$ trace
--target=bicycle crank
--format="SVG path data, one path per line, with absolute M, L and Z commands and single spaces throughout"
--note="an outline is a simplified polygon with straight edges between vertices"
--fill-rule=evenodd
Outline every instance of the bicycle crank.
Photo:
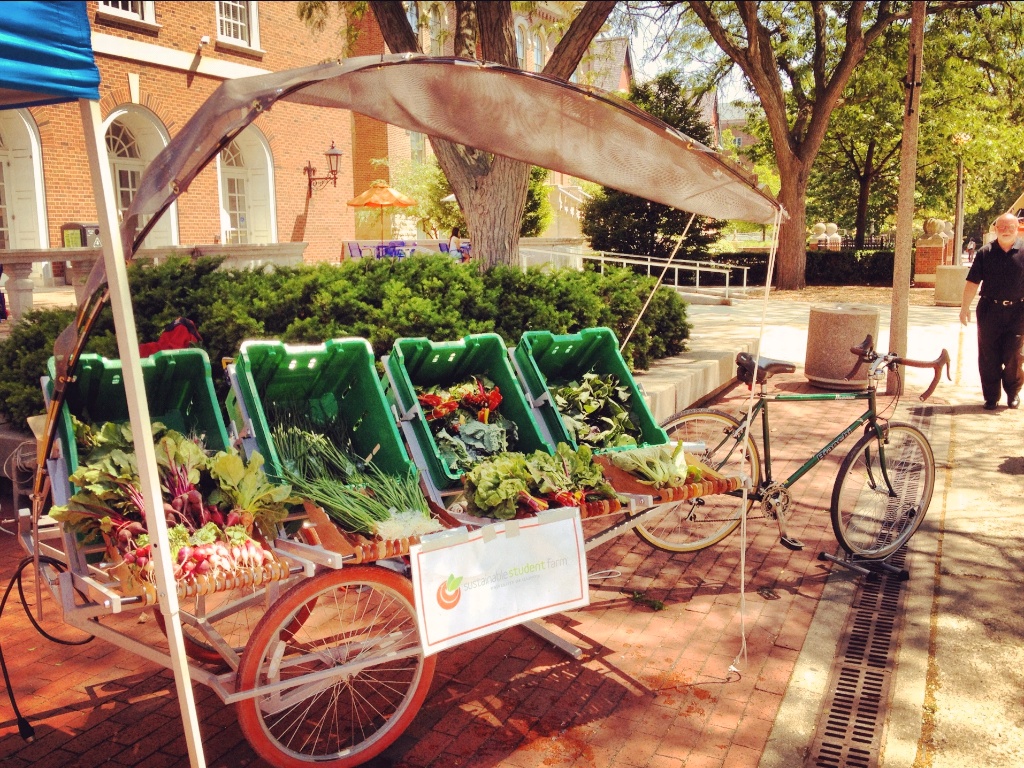
M 762 489 L 762 509 L 766 518 L 775 519 L 778 523 L 781 544 L 787 548 L 795 551 L 804 549 L 804 544 L 788 533 L 787 524 L 789 511 L 792 500 L 788 488 L 780 483 L 774 483 Z

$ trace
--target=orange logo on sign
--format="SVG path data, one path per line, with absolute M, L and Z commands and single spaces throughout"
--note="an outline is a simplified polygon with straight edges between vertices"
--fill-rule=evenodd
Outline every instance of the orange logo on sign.
M 439 605 L 442 609 L 449 610 L 453 609 L 460 602 L 461 594 L 460 585 L 463 577 L 456 577 L 451 573 L 447 580 L 440 584 L 437 591 L 437 600 Z

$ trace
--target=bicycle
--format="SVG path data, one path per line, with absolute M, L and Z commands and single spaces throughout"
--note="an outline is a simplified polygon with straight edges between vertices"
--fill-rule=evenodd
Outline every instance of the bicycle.
M 861 345 L 850 350 L 859 359 L 846 378 L 852 381 L 865 363 L 870 366 L 865 388 L 847 393 L 768 394 L 768 382 L 774 374 L 795 372 L 794 364 L 741 353 L 737 356 L 738 378 L 750 387 L 758 383 L 755 404 L 741 419 L 711 408 L 688 409 L 674 415 L 662 425 L 672 439 L 692 448 L 693 457 L 722 474 L 750 477 L 745 511 L 738 491 L 693 499 L 665 506 L 662 513 L 649 516 L 635 531 L 656 549 L 676 553 L 696 552 L 718 543 L 736 529 L 743 513 L 759 502 L 767 517 L 778 521 L 782 545 L 797 551 L 805 546 L 787 532 L 786 520 L 791 501 L 790 488 L 861 426 L 865 429 L 841 464 L 831 498 L 831 524 L 837 540 L 851 559 L 882 561 L 892 555 L 916 532 L 926 513 L 934 489 L 935 465 L 932 449 L 925 435 L 913 425 L 883 420 L 876 409 L 876 384 L 899 365 L 934 369 L 934 379 L 919 399 L 926 400 L 938 386 L 943 365 L 949 378 L 949 356 L 945 349 L 935 361 L 923 362 L 875 352 L 870 334 Z M 784 480 L 773 478 L 768 410 L 771 402 L 826 401 L 867 400 L 866 410 Z M 760 417 L 764 460 L 746 425 Z

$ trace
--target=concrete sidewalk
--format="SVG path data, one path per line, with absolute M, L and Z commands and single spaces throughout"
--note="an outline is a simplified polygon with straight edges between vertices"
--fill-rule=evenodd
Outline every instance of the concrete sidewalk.
M 553 617 L 547 625 L 584 649 L 577 662 L 519 627 L 441 653 L 431 693 L 407 732 L 380 757 L 366 764 L 375 768 L 406 766 L 677 768 L 803 765 L 858 578 L 816 559 L 817 552 L 836 550 L 827 510 L 842 447 L 799 482 L 791 524 L 808 548 L 796 553 L 780 547 L 775 522 L 751 519 L 744 549 L 739 535 L 694 555 L 672 555 L 654 550 L 627 533 L 588 554 L 592 578 L 590 607 Z M 953 357 L 954 383 L 944 382 L 930 401 L 929 432 L 939 469 L 930 511 L 911 547 L 893 701 L 888 709 L 882 766 L 1019 766 L 1024 764 L 1023 627 L 1019 606 L 1024 558 L 1019 542 L 1024 451 L 1020 448 L 1021 411 L 982 411 L 976 368 L 975 326 L 961 333 L 954 308 L 911 308 L 910 354 L 931 359 L 945 346 Z M 37 635 L 12 600 L 0 621 L 0 633 L 21 709 L 38 730 L 35 744 L 21 742 L 6 698 L 0 699 L 0 762 L 5 766 L 188 765 L 171 674 L 101 641 L 73 648 L 52 645 Z M 839 402 L 820 409 L 798 404 L 773 410 L 773 458 L 778 474 L 800 464 L 856 406 Z M 762 304 L 751 301 L 730 306 L 692 306 L 694 356 L 733 355 L 756 339 Z M 210 766 L 266 765 L 242 738 L 232 711 L 203 686 L 195 686 L 206 754 Z M 762 355 L 802 362 L 810 304 L 771 301 Z M 912 371 L 894 418 L 920 416 L 916 394 L 927 385 L 928 374 Z M 0 533 L 0 578 L 10 575 L 22 553 L 10 537 Z M 737 412 L 746 402 L 746 388 L 733 386 L 718 394 L 714 406 Z M 133 632 L 156 644 L 163 642 L 152 624 L 133 614 L 123 619 Z M 800 373 L 772 380 L 779 389 L 806 390 Z M 883 320 L 879 348 L 886 348 L 887 326 Z M 652 611 L 650 601 L 661 601 L 666 610 Z

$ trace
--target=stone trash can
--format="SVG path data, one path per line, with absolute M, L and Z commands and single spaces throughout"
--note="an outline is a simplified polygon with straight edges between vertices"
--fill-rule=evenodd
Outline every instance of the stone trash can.
M 968 265 L 940 265 L 936 267 L 935 288 L 935 296 L 934 300 L 936 305 L 947 307 L 954 306 L 959 307 L 962 301 L 964 288 L 969 269 Z
M 810 311 L 804 373 L 809 382 L 818 387 L 835 390 L 854 390 L 866 387 L 868 367 L 863 365 L 857 379 L 848 381 L 844 378 L 856 364 L 856 358 L 849 350 L 863 342 L 869 333 L 877 345 L 879 325 L 879 310 L 874 307 L 853 304 L 841 305 L 815 306 Z

